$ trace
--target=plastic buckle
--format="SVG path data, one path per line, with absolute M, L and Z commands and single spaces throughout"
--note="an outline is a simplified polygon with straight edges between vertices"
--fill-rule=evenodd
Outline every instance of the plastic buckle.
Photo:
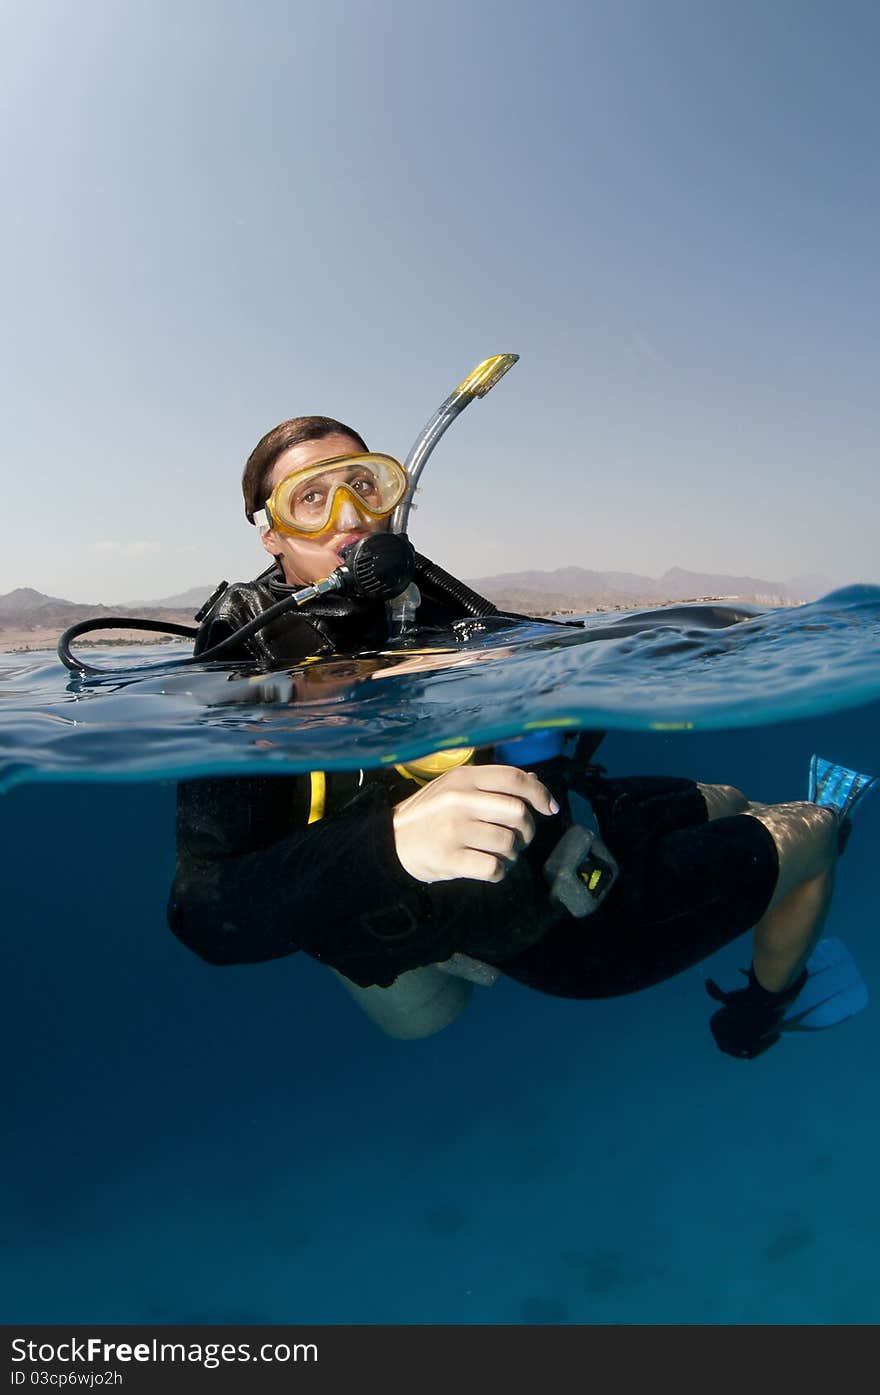
M 550 888 L 550 896 L 556 900 L 575 918 L 583 918 L 593 913 L 600 906 L 617 879 L 619 868 L 613 856 L 595 832 L 575 823 L 564 834 L 544 865 L 544 876 Z

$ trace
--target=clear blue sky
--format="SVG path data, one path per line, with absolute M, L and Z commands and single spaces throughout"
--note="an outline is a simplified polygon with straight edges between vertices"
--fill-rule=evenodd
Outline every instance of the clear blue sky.
M 286 416 L 319 411 L 352 423 L 374 447 L 402 456 L 431 411 L 475 363 L 493 352 L 518 351 L 522 360 L 488 398 L 465 411 L 433 456 L 410 532 L 418 547 L 463 576 L 574 564 L 658 575 L 670 565 L 781 578 L 819 571 L 839 582 L 879 580 L 880 319 L 880 7 L 871 0 L 525 0 L 320 0 L 7 0 L 0 13 L 0 139 L 6 188 L 0 234 L 2 276 L 3 494 L 0 594 L 23 584 L 72 599 L 109 602 L 166 595 L 190 585 L 255 575 L 263 557 L 240 509 L 239 471 L 260 434 Z

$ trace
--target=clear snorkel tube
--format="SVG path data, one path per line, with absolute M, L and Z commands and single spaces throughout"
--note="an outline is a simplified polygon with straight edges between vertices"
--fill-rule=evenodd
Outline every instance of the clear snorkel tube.
M 490 357 L 476 366 L 445 400 L 425 425 L 407 454 L 404 465 L 410 480 L 408 492 L 392 516 L 390 531 L 397 534 L 405 534 L 420 477 L 427 461 L 441 437 L 460 413 L 474 400 L 485 396 L 518 360 L 518 354 L 503 354 Z M 412 626 L 420 599 L 417 586 L 412 582 L 403 593 L 386 604 L 391 638 L 401 639 Z
M 518 354 L 503 354 L 491 357 L 482 362 L 458 385 L 437 410 L 417 437 L 404 462 L 404 466 L 410 479 L 410 487 L 404 499 L 394 512 L 390 532 L 405 533 L 413 500 L 424 466 L 441 437 L 459 414 L 474 400 L 485 396 L 518 360 Z

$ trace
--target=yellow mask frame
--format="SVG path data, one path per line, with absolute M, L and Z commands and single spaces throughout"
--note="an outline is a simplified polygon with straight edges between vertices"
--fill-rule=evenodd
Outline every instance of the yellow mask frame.
M 381 453 L 368 452 L 333 457 L 293 470 L 276 484 L 263 509 L 255 512 L 254 520 L 262 533 L 272 529 L 287 536 L 315 539 L 334 530 L 344 501 L 350 501 L 362 517 L 370 521 L 376 521 L 389 517 L 404 498 L 409 488 L 409 478 L 404 466 L 393 457 Z M 301 516 L 297 519 L 295 493 L 313 481 L 316 488 L 326 475 L 339 475 L 326 490 L 326 503 L 314 505 L 315 523 Z M 365 491 L 357 492 L 359 472 L 368 487 Z M 344 478 L 345 472 L 350 472 L 350 478 Z

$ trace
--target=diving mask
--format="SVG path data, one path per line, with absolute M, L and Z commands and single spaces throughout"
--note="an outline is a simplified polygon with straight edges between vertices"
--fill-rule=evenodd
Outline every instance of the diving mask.
M 374 453 L 363 453 L 330 458 L 292 471 L 276 485 L 263 509 L 255 512 L 253 519 L 262 533 L 272 529 L 287 535 L 313 537 L 334 529 L 344 501 L 349 500 L 368 521 L 387 518 L 403 500 L 409 486 L 409 478 L 403 466 L 391 456 Z

